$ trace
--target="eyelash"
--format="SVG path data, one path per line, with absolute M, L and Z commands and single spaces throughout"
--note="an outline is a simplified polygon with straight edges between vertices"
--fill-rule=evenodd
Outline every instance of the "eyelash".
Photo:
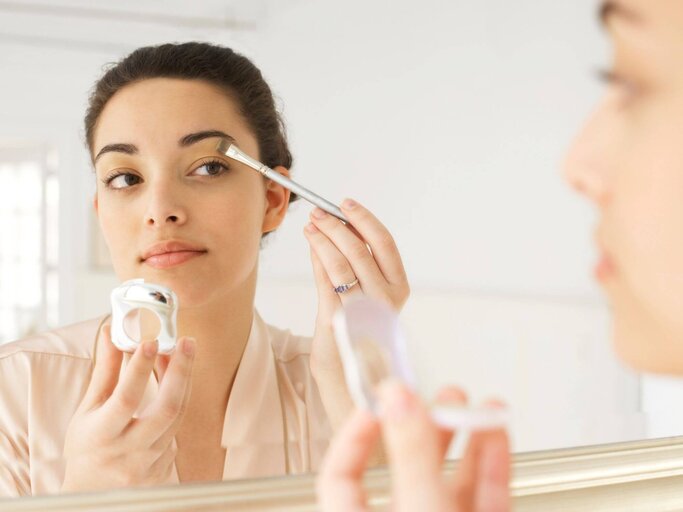
M 131 187 L 115 188 L 110 185 L 112 181 L 120 176 L 129 175 L 134 176 L 138 176 L 132 173 L 120 171 L 114 171 L 101 180 L 104 185 L 108 188 L 115 190 L 122 190 Z
M 638 88 L 634 82 L 626 78 L 620 74 L 614 71 L 606 69 L 599 69 L 597 72 L 597 78 L 602 82 L 608 85 L 622 88 L 629 94 L 634 94 L 638 92 Z
M 622 79 L 618 74 L 611 70 L 607 69 L 596 69 L 596 75 L 599 81 L 609 84 L 615 84 L 621 83 Z
M 193 172 L 202 167 L 213 165 L 217 165 L 221 167 L 222 171 L 216 174 L 209 174 L 202 176 L 208 178 L 217 178 L 230 171 L 230 167 L 222 161 L 217 159 L 211 159 L 204 161 L 192 170 Z M 104 185 L 112 190 L 125 190 L 132 187 L 134 185 L 130 185 L 126 187 L 117 188 L 111 187 L 111 182 L 120 176 L 131 175 L 140 178 L 136 174 L 128 172 L 118 171 L 114 171 L 101 180 L 104 184 Z
M 202 167 L 212 165 L 217 165 L 221 167 L 222 171 L 217 174 L 212 175 L 210 174 L 206 177 L 216 178 L 230 171 L 230 167 L 222 161 L 217 159 L 210 159 L 205 161 L 204 161 L 198 166 L 193 170 L 196 170 Z

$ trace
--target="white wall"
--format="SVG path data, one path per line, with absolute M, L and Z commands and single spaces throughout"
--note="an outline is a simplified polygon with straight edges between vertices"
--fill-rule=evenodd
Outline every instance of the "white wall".
M 590 74 L 607 60 L 605 47 L 594 20 L 594 2 L 491 1 L 475 2 L 386 2 L 292 0 L 287 2 L 227 3 L 238 20 L 257 21 L 254 30 L 157 26 L 108 22 L 98 27 L 105 45 L 81 47 L 7 36 L 20 22 L 5 23 L 0 11 L 0 139 L 23 138 L 51 142 L 61 153 L 62 227 L 62 322 L 71 322 L 103 311 L 114 276 L 92 270 L 89 264 L 89 195 L 93 187 L 79 134 L 87 91 L 102 66 L 136 45 L 165 40 L 204 38 L 231 45 L 249 55 L 259 65 L 283 104 L 295 159 L 294 178 L 334 201 L 351 195 L 371 207 L 391 229 L 402 251 L 415 293 L 405 315 L 418 371 L 426 394 L 450 380 L 474 390 L 475 399 L 491 393 L 504 396 L 516 410 L 516 447 L 523 450 L 638 438 L 645 434 L 645 423 L 639 415 L 639 380 L 615 362 L 609 347 L 605 307 L 589 276 L 595 253 L 591 247 L 592 211 L 561 182 L 559 167 L 565 148 L 600 91 Z M 258 304 L 267 319 L 303 333 L 311 332 L 316 297 L 302 231 L 310 206 L 299 203 L 263 252 Z M 32 20 L 30 31 L 64 38 L 64 23 L 57 34 L 49 17 Z M 79 23 L 69 38 L 93 38 Z

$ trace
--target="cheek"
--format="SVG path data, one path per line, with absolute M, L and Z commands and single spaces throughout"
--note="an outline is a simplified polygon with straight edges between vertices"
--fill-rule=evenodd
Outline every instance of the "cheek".
M 258 249 L 259 241 L 261 237 L 261 227 L 263 220 L 264 192 L 258 180 L 214 194 L 210 201 L 204 201 L 201 205 L 199 210 L 195 210 L 194 215 L 198 217 L 196 221 L 200 225 L 211 231 L 220 242 L 220 245 L 226 245 L 236 250 L 241 250 L 249 247 Z
M 628 161 L 623 161 L 622 172 L 615 184 L 611 223 L 617 228 L 615 234 L 618 238 L 615 245 L 627 286 L 635 301 L 644 309 L 643 314 L 659 323 L 657 327 L 668 331 L 676 330 L 683 339 L 683 327 L 681 320 L 683 309 L 683 154 L 675 137 L 671 137 L 668 133 L 674 133 L 669 129 L 653 131 L 652 136 L 643 136 L 630 153 Z
M 119 274 L 123 269 L 122 267 L 130 262 L 130 254 L 136 250 L 135 243 L 138 234 L 131 212 L 131 205 L 127 205 L 125 208 L 110 198 L 100 199 L 97 216 L 101 231 L 108 248 L 114 269 Z
M 126 217 L 120 214 L 115 206 L 109 200 L 100 200 L 98 215 L 99 224 L 106 242 L 110 249 L 113 250 L 121 243 L 121 239 L 125 234 L 125 230 L 121 229 Z

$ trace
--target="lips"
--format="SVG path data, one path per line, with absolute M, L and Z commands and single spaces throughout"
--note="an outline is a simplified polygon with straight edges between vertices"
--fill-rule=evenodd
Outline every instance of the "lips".
M 601 253 L 595 268 L 595 276 L 598 281 L 605 281 L 609 277 L 614 274 L 615 269 L 613 261 L 609 255 L 605 253 Z
M 179 241 L 171 240 L 157 243 L 149 247 L 141 256 L 141 262 L 156 268 L 166 268 L 175 266 L 205 254 L 207 250 L 199 245 L 183 241 Z
M 616 268 L 612 257 L 606 249 L 602 237 L 596 231 L 595 240 L 599 250 L 599 257 L 595 267 L 595 277 L 598 281 L 603 282 L 615 273 Z

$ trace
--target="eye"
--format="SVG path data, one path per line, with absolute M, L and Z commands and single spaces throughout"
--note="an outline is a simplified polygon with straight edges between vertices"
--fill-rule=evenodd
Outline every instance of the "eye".
M 610 70 L 598 70 L 598 77 L 600 81 L 608 85 L 617 89 L 617 90 L 622 96 L 624 100 L 630 100 L 637 96 L 640 91 L 639 87 L 636 83 L 617 72 Z
M 113 189 L 121 189 L 128 188 L 137 184 L 141 182 L 141 178 L 135 174 L 122 172 L 118 172 L 110 176 L 109 176 L 103 180 L 106 186 Z
M 225 164 L 220 161 L 216 160 L 211 161 L 203 162 L 200 166 L 194 169 L 192 173 L 193 175 L 208 176 L 214 177 L 225 173 L 230 170 Z
M 602 82 L 608 85 L 613 85 L 621 87 L 631 87 L 634 85 L 620 74 L 614 71 L 607 69 L 600 69 L 597 71 L 598 79 Z

